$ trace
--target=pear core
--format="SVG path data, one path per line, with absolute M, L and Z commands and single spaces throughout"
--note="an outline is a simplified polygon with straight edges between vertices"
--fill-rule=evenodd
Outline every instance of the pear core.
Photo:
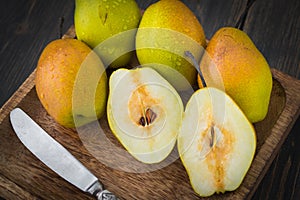
M 147 126 L 154 122 L 155 118 L 156 120 L 157 115 L 156 113 L 151 110 L 153 109 L 147 108 L 144 115 L 140 118 L 139 123 L 139 124 L 143 126 Z

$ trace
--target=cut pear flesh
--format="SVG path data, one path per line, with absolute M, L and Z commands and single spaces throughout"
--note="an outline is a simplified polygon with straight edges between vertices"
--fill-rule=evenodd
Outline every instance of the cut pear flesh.
M 158 163 L 167 157 L 174 147 L 181 124 L 183 113 L 183 106 L 181 98 L 173 87 L 153 69 L 144 67 L 130 70 L 126 69 L 119 69 L 112 73 L 109 83 L 110 87 L 107 108 L 107 115 L 110 128 L 114 134 L 129 153 L 133 155 L 138 160 L 145 163 Z
M 178 150 L 183 163 L 189 176 L 191 184 L 195 192 L 202 196 L 209 196 L 215 193 L 235 190 L 241 183 L 250 166 L 253 159 L 256 147 L 256 136 L 254 128 L 234 101 L 226 94 L 222 91 L 214 88 L 205 88 L 199 90 L 194 93 L 187 104 L 183 118 L 181 130 L 178 136 Z

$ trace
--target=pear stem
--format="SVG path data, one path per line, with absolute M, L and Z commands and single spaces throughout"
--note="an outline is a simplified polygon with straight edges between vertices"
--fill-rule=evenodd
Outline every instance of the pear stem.
M 191 59 L 195 68 L 196 68 L 200 77 L 203 87 L 207 87 L 207 86 L 202 73 L 200 68 L 196 60 L 193 55 L 190 51 L 185 51 L 185 53 L 184 51 L 185 55 Z

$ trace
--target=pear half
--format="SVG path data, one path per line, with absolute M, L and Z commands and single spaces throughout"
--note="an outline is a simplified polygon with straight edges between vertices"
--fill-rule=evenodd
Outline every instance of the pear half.
M 112 73 L 109 82 L 110 87 L 107 108 L 107 115 L 110 128 L 120 142 L 130 154 L 138 160 L 144 163 L 157 163 L 165 159 L 170 153 L 174 147 L 181 124 L 183 113 L 183 104 L 181 98 L 173 87 L 160 75 L 155 70 L 145 67 L 130 70 L 126 69 L 119 69 Z
M 252 125 L 237 105 L 227 94 L 220 90 L 213 88 L 206 88 L 198 90 L 194 93 L 187 104 L 183 118 L 181 130 L 178 136 L 178 150 L 183 163 L 189 176 L 191 184 L 195 192 L 202 196 L 209 196 L 215 193 L 235 190 L 241 183 L 252 162 L 255 153 L 256 145 L 256 136 L 255 131 Z

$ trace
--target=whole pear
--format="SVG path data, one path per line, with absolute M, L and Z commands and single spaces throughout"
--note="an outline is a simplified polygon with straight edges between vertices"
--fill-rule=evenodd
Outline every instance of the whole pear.
M 272 87 L 272 76 L 269 65 L 264 57 L 246 33 L 238 29 L 230 27 L 223 27 L 215 33 L 209 42 L 203 57 L 200 63 L 200 67 L 207 85 L 210 86 L 216 87 L 223 90 L 232 97 L 234 101 L 238 104 L 249 120 L 253 123 L 263 120 L 268 112 L 268 108 Z M 198 77 L 199 88 L 202 86 L 199 76 Z
M 80 41 L 75 39 L 58 39 L 49 43 L 43 50 L 38 61 L 35 81 L 37 94 L 40 101 L 50 116 L 52 116 L 56 122 L 66 127 L 71 127 L 80 126 L 95 120 L 103 116 L 105 112 L 107 95 L 107 78 L 104 66 L 98 56 L 87 45 Z
M 129 61 L 134 50 L 136 29 L 139 23 L 141 15 L 137 3 L 133 0 L 124 0 L 120 1 L 114 0 L 113 1 L 107 0 L 75 0 L 75 7 L 74 20 L 76 35 L 79 40 L 83 41 L 92 48 L 96 48 L 96 51 L 100 56 L 105 65 L 109 65 L 115 67 L 125 66 Z M 101 44 L 105 41 L 105 44 Z
M 194 84 L 197 80 L 196 76 L 197 72 L 193 66 L 186 58 L 184 52 L 189 51 L 193 53 L 197 61 L 199 61 L 203 48 L 206 44 L 205 35 L 202 27 L 195 15 L 185 4 L 177 0 L 162 0 L 149 6 L 145 11 L 141 20 L 136 37 L 136 51 L 139 62 L 143 65 L 147 64 L 148 67 L 152 67 L 171 83 L 177 90 L 186 90 L 189 86 Z

